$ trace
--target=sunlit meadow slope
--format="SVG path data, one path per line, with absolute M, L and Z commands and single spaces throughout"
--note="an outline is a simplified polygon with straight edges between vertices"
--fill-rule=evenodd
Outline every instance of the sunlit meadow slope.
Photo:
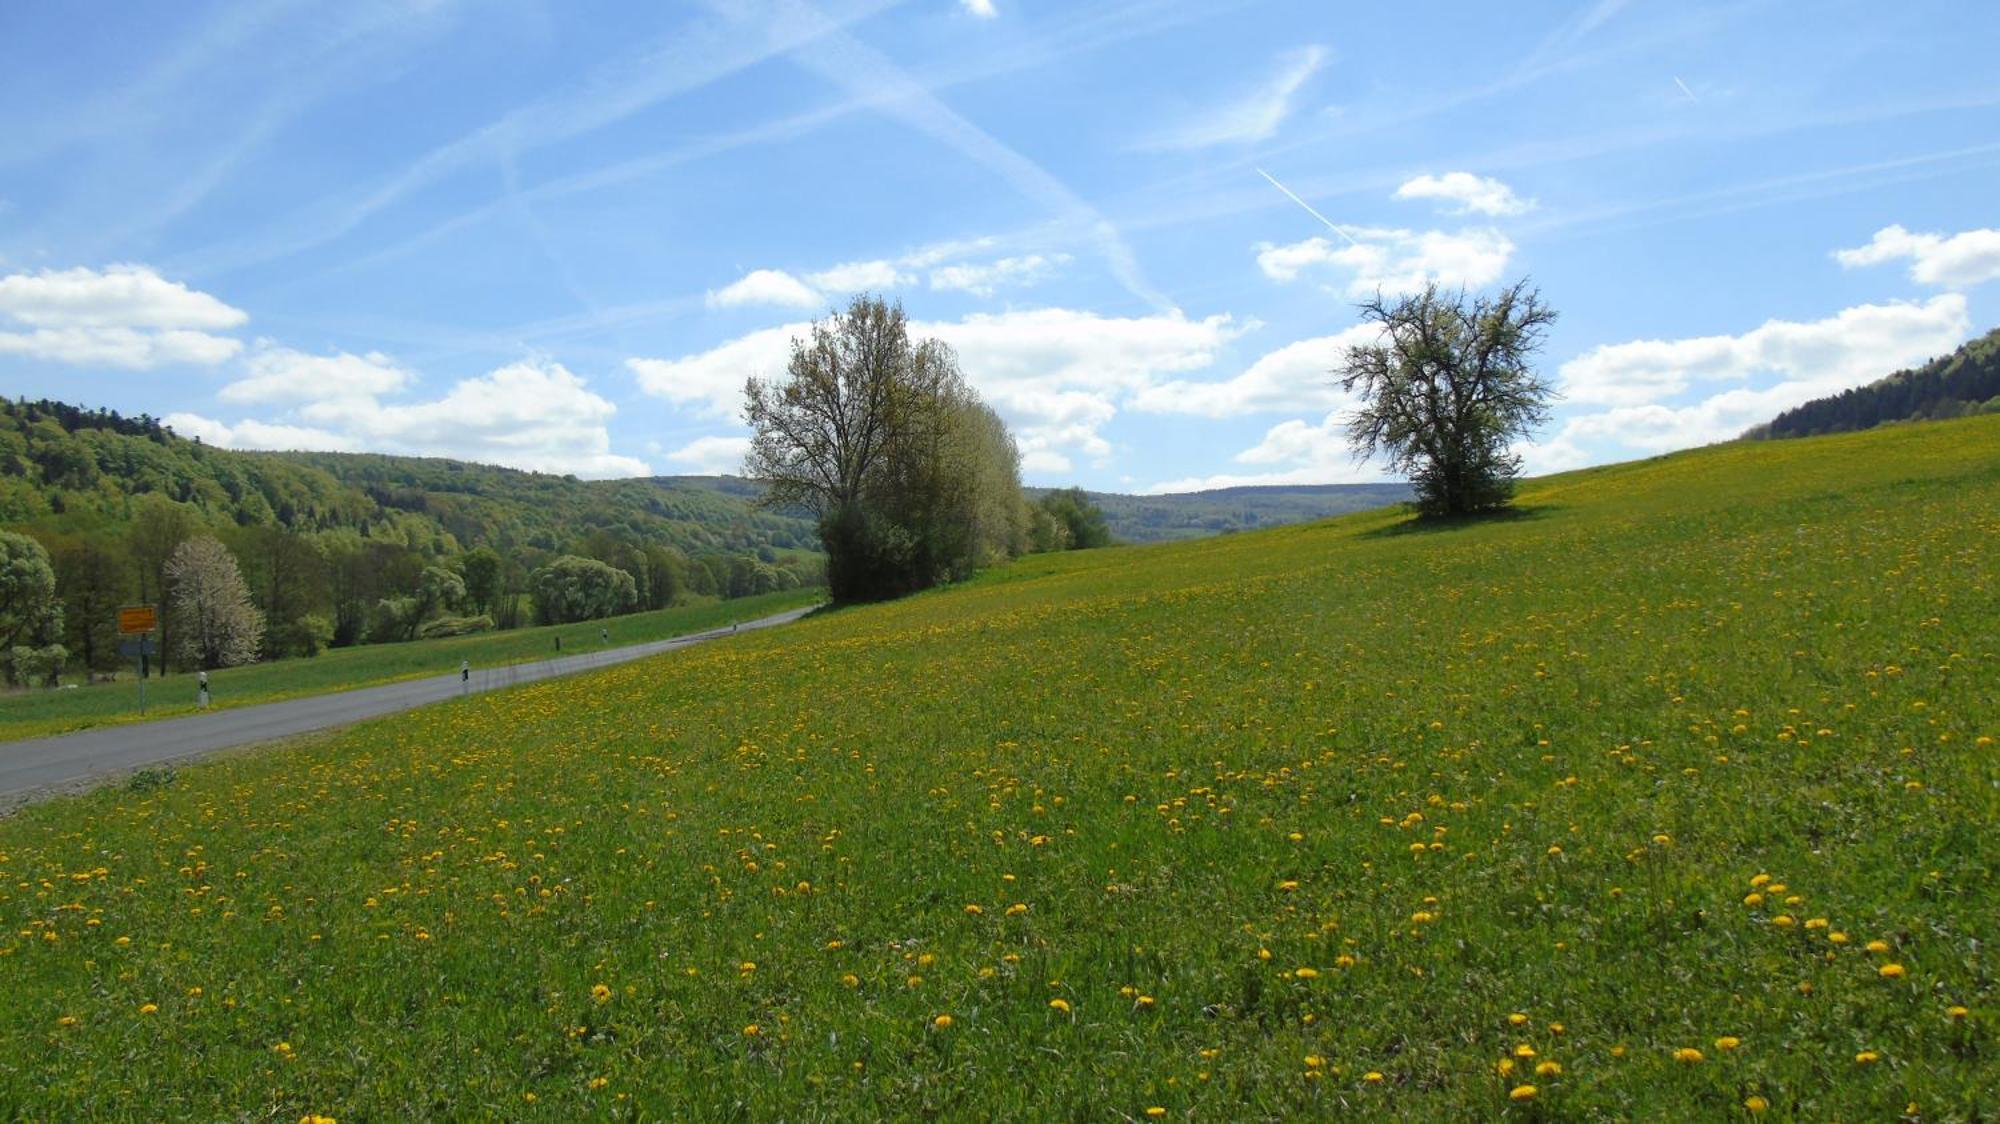
M 1518 518 L 1418 531 L 1394 511 L 1183 545 L 1031 558 L 968 586 L 412 715 L 25 810 L 0 823 L 0 1104 L 33 1117 L 444 1117 L 1242 1119 L 1319 1116 L 1713 1119 L 1764 1111 L 1775 1117 L 1968 1119 L 2000 1112 L 1993 943 L 2000 921 L 2000 417 L 1792 442 L 1741 444 L 1530 483 Z

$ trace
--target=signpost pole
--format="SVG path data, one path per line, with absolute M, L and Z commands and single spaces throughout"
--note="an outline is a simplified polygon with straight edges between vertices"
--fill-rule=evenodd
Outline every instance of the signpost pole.
M 121 639 L 121 648 L 125 648 L 135 661 L 139 687 L 139 711 L 142 716 L 146 708 L 146 685 L 147 657 L 153 653 L 152 638 L 158 624 L 156 607 L 151 605 L 138 605 L 119 608 L 117 617 Z

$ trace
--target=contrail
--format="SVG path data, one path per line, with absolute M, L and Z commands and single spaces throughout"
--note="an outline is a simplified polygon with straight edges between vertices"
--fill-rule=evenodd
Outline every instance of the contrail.
M 1673 80 L 1682 92 L 1687 96 L 1690 101 L 1699 101 L 1698 97 L 1693 92 L 1678 76 L 1674 76 Z
M 1258 167 L 1257 172 L 1285 195 L 1330 229 L 1344 238 L 1352 245 L 1361 246 L 1359 242 L 1343 228 L 1333 223 L 1288 188 L 1262 169 Z

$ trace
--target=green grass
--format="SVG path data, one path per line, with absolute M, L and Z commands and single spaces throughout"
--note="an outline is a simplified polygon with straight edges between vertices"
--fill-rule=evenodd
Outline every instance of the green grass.
M 597 673 L 588 707 L 570 685 L 530 685 L 28 809 L 0 823 L 0 1103 L 33 1118 L 823 1118 L 1200 1119 L 1731 1119 L 1762 1097 L 1772 1118 L 1966 1120 L 2000 1112 L 1993 941 L 2000 936 L 2000 589 L 2000 417 L 1816 439 L 1731 446 L 1531 482 L 1521 517 L 1417 531 L 1385 512 L 1189 544 L 1035 557 L 959 587 Z
M 528 628 L 443 639 L 329 650 L 317 657 L 255 664 L 210 673 L 212 705 L 219 708 L 249 705 L 455 672 L 464 660 L 481 669 L 540 660 L 556 656 L 555 641 L 560 635 L 565 655 L 601 650 L 600 627 L 609 629 L 612 646 L 641 643 L 705 630 L 816 603 L 824 597 L 824 590 L 803 589 L 729 601 L 705 600 L 657 611 L 569 625 Z M 0 742 L 58 734 L 91 727 L 183 716 L 196 713 L 195 674 L 176 674 L 148 681 L 146 712 L 140 715 L 137 679 L 128 672 L 117 681 L 69 690 L 19 691 L 0 696 Z

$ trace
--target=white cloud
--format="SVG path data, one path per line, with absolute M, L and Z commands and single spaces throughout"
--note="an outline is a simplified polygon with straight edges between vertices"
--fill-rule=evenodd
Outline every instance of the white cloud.
M 904 286 L 913 280 L 912 276 L 902 271 L 898 262 L 879 259 L 838 264 L 826 270 L 808 274 L 806 279 L 815 287 L 829 293 L 848 294 L 869 291 L 881 291 Z
M 992 0 L 959 0 L 960 7 L 969 14 L 982 19 L 991 19 L 996 17 L 998 13 Z
M 750 305 L 773 305 L 789 307 L 813 307 L 822 303 L 822 296 L 811 287 L 786 271 L 770 269 L 757 269 L 718 291 L 710 291 L 706 297 L 709 308 L 736 307 Z
M 39 328 L 24 332 L 0 331 L 0 355 L 15 355 L 76 365 L 107 366 L 138 370 L 181 364 L 211 366 L 224 362 L 242 349 L 238 339 L 194 331 L 141 331 L 121 327 L 87 328 Z
M 1133 396 L 1132 405 L 1137 410 L 1160 413 L 1184 413 L 1219 418 L 1246 414 L 1304 410 L 1331 410 L 1352 405 L 1348 396 L 1337 387 L 1335 369 L 1344 361 L 1349 347 L 1374 343 L 1379 337 L 1379 328 L 1359 324 L 1340 333 L 1296 341 L 1265 354 L 1238 375 L 1223 381 L 1178 380 L 1150 386 Z
M 934 290 L 960 290 L 980 296 L 990 296 L 1002 285 L 1031 285 L 1047 278 L 1059 267 L 1071 260 L 1068 254 L 1030 255 L 1003 258 L 985 263 L 970 263 L 945 266 L 932 270 L 929 275 L 929 285 Z
M 912 324 L 912 335 L 936 337 L 956 348 L 968 379 L 1013 428 L 1023 455 L 1024 472 L 1067 472 L 1072 454 L 1103 462 L 1113 451 L 1101 432 L 1128 397 L 1171 375 L 1209 367 L 1223 346 L 1245 329 L 1224 314 L 1194 320 L 1179 313 L 1120 318 L 1079 310 L 1048 308 L 969 316 L 957 322 Z
M 750 447 L 750 438 L 739 436 L 705 436 L 696 439 L 681 448 L 666 454 L 666 459 L 681 467 L 686 473 L 698 475 L 736 475 L 742 472 L 744 461 Z
M 1122 318 L 1078 310 L 1048 308 L 969 316 L 957 321 L 911 323 L 913 338 L 935 337 L 955 347 L 968 380 L 1009 423 L 1022 450 L 1025 471 L 1066 472 L 1074 454 L 1102 461 L 1112 450 L 1101 431 L 1126 400 L 1171 376 L 1211 366 L 1223 345 L 1245 330 L 1225 314 L 1195 320 L 1178 313 Z M 796 323 L 753 332 L 705 351 L 675 359 L 633 358 L 626 363 L 645 393 L 721 417 L 736 416 L 747 377 L 781 377 L 789 360 L 791 339 L 807 335 L 810 324 Z
M 1368 462 L 1356 462 L 1351 453 L 1345 430 L 1345 410 L 1335 410 L 1316 423 L 1294 418 L 1271 427 L 1258 444 L 1235 455 L 1238 463 L 1255 466 L 1279 466 L 1266 471 L 1193 476 L 1160 482 L 1145 489 L 1150 495 L 1243 486 L 1354 483 L 1382 480 L 1380 469 Z
M 791 339 L 807 337 L 811 324 L 795 323 L 756 331 L 705 351 L 677 359 L 631 358 L 625 361 L 644 393 L 667 400 L 677 406 L 690 407 L 718 416 L 735 416 L 741 408 L 745 382 L 751 377 L 774 378 L 783 375 L 789 360 Z
M 358 447 L 352 440 L 342 435 L 319 429 L 246 420 L 233 426 L 195 413 L 175 412 L 163 417 L 162 422 L 183 437 L 198 439 L 208 444 L 226 448 L 257 450 L 355 451 Z
M 1834 257 L 1846 269 L 1874 265 L 1903 258 L 1910 259 L 1909 277 L 1920 283 L 1942 287 L 1962 288 L 2000 278 L 2000 229 L 1982 228 L 1951 235 L 1910 232 L 1898 224 L 1877 231 L 1868 245 L 1836 251 Z
M 1323 46 L 1311 45 L 1281 54 L 1275 61 L 1275 69 L 1257 89 L 1227 105 L 1215 109 L 1173 129 L 1139 143 L 1141 149 L 1187 150 L 1225 144 L 1248 144 L 1273 137 L 1289 113 L 1296 93 L 1325 62 L 1327 52 Z
M 301 402 L 291 417 L 277 420 L 249 419 L 232 424 L 191 413 L 174 414 L 166 420 L 180 432 L 219 445 L 236 448 L 358 450 L 453 458 L 538 471 L 593 477 L 624 477 L 650 474 L 645 462 L 611 452 L 608 424 L 617 407 L 589 390 L 583 380 L 560 365 L 543 360 L 525 360 L 455 384 L 443 397 L 427 401 L 383 403 L 374 393 L 354 392 L 307 399 L 287 396 L 294 388 L 281 380 L 259 385 L 250 401 Z M 392 373 L 404 373 L 385 357 L 316 357 L 290 353 L 285 373 L 329 363 L 343 369 L 364 368 L 376 385 L 402 387 Z
M 1869 381 L 1951 349 L 1966 337 L 1970 323 L 1963 295 L 1945 293 L 1923 304 L 1897 302 L 1848 308 L 1831 317 L 1810 323 L 1773 320 L 1741 335 L 1638 341 L 1597 347 L 1561 366 L 1562 389 L 1568 402 L 1628 407 L 1656 402 L 1677 395 L 1696 383 L 1746 380 L 1757 374 L 1775 374 L 1788 382 L 1826 392 Z
M 1477 176 L 1469 172 L 1456 171 L 1438 175 L 1421 175 L 1404 182 L 1395 193 L 1397 199 L 1431 199 L 1457 204 L 1450 209 L 1453 214 L 1474 213 L 1497 216 L 1521 214 L 1534 208 L 1536 202 L 1518 197 L 1509 186 L 1494 178 Z
M 360 396 L 371 398 L 400 390 L 415 380 L 413 374 L 379 351 L 359 356 L 343 352 L 320 357 L 259 340 L 259 345 L 246 359 L 247 376 L 223 387 L 217 397 L 226 402 L 294 404 Z
M 213 365 L 234 356 L 242 347 L 240 340 L 213 333 L 245 324 L 248 315 L 207 294 L 164 279 L 147 266 L 120 264 L 99 271 L 84 267 L 0 276 L 0 326 L 10 322 L 25 330 L 0 330 L 0 353 L 68 363 L 144 369 L 173 364 Z
M 1351 273 L 1345 288 L 1346 295 L 1365 298 L 1379 290 L 1393 296 L 1421 290 L 1429 280 L 1448 286 L 1483 287 L 1500 279 L 1516 247 L 1504 234 L 1493 228 L 1467 228 L 1456 232 L 1371 228 L 1352 228 L 1353 244 L 1336 243 L 1320 236 L 1283 246 L 1263 242 L 1256 247 L 1258 265 L 1268 278 L 1288 283 L 1305 273 L 1323 268 Z

